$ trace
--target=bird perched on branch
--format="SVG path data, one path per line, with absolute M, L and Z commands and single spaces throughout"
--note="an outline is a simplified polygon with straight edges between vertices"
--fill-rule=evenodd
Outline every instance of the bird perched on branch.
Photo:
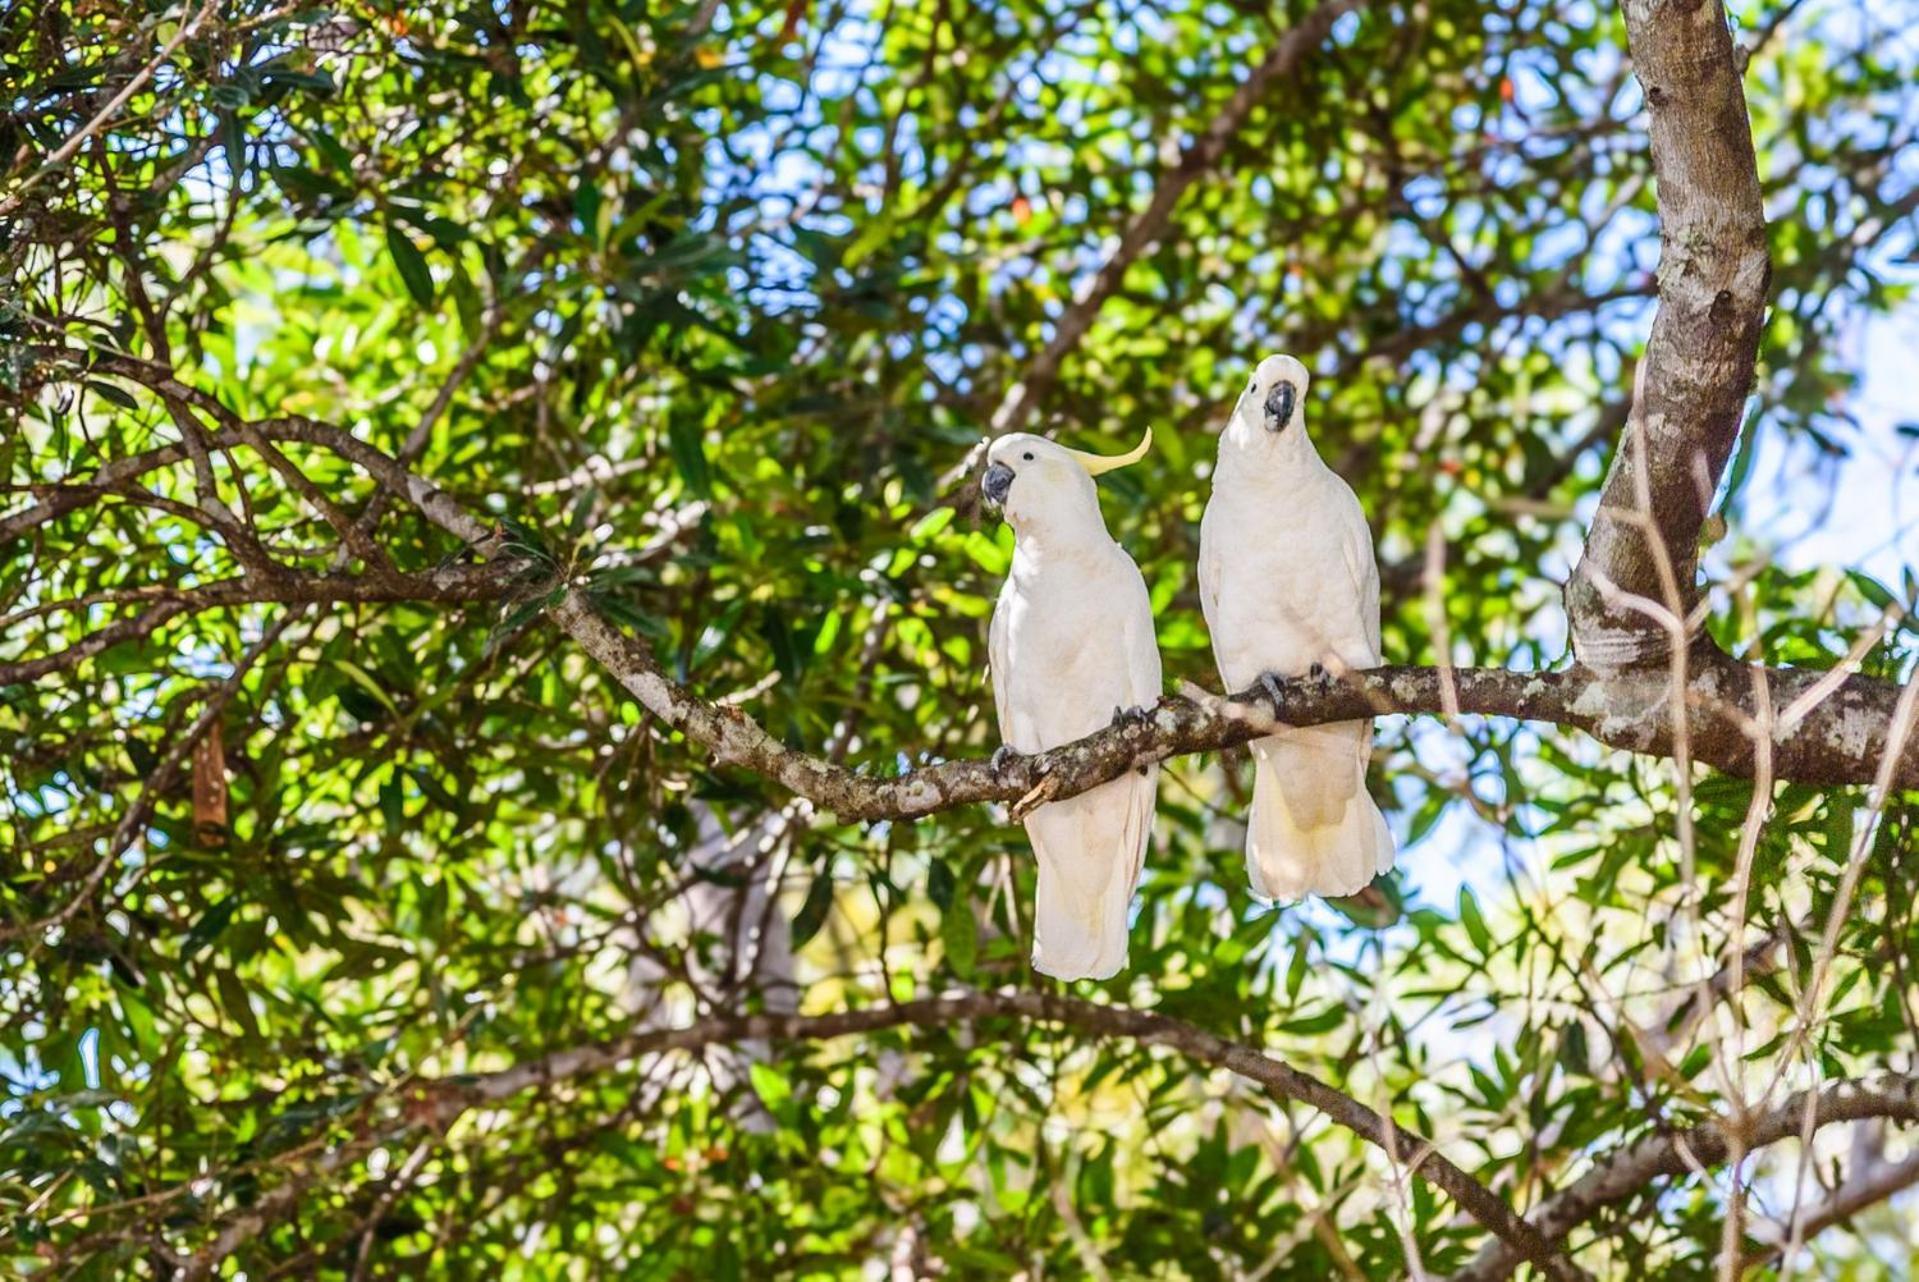
M 1202 518 L 1199 569 L 1201 600 L 1221 678 L 1231 691 L 1262 682 L 1278 701 L 1276 678 L 1319 673 L 1326 665 L 1365 670 L 1380 663 L 1379 579 L 1370 532 L 1357 498 L 1347 484 L 1320 459 L 1304 424 L 1309 374 L 1298 360 L 1281 354 L 1261 361 L 1220 436 L 1212 493 Z M 1371 719 L 1282 730 L 1251 744 L 1256 773 L 1245 851 L 1253 894 L 1267 902 L 1355 894 L 1394 864 L 1394 841 L 1364 782 L 1373 740 Z
M 1147 589 L 1136 564 L 1109 534 L 1100 513 L 1094 477 L 1143 458 L 1151 443 L 1151 430 L 1132 452 L 1110 457 L 1076 451 L 1024 432 L 1001 437 L 989 449 L 981 488 L 988 501 L 999 506 L 1015 532 L 1015 553 L 991 622 L 988 653 L 1004 752 L 1036 753 L 1068 743 L 1156 703 L 1162 691 L 1162 672 Z M 1143 865 L 1154 813 L 1157 767 L 1147 767 L 1065 800 L 1039 805 L 1024 821 L 1038 864 L 1033 966 L 1061 979 L 1108 979 L 1124 966 L 1127 954 L 1128 908 Z

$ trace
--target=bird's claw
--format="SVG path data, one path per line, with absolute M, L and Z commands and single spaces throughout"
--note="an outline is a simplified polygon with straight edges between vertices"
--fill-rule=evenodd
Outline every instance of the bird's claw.
M 1010 745 L 1002 745 L 994 751 L 989 759 L 989 767 L 995 775 L 1004 773 L 1011 762 L 1018 754 Z
M 1314 681 L 1323 681 L 1327 675 L 1327 670 L 1322 663 L 1315 662 L 1310 665 L 1306 675 Z
M 1273 710 L 1277 713 L 1283 701 L 1279 679 L 1276 674 L 1269 672 L 1260 674 L 1259 683 L 1273 705 Z
M 1152 709 L 1145 706 L 1124 707 L 1116 705 L 1110 722 L 1111 726 L 1123 726 L 1131 724 L 1145 724 L 1152 718 Z

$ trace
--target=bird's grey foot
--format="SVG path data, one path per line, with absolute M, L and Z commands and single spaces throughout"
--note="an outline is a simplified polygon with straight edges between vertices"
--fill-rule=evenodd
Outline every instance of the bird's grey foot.
M 1125 707 L 1116 705 L 1110 724 L 1114 726 L 1122 726 L 1130 724 L 1144 724 L 1150 721 L 1154 711 L 1150 707 L 1142 706 Z
M 1307 676 L 1314 681 L 1324 680 L 1327 675 L 1327 670 L 1324 665 L 1315 661 L 1308 669 Z
M 1278 676 L 1270 671 L 1260 674 L 1259 684 L 1266 693 L 1276 712 L 1282 704 L 1282 695 Z
M 1010 745 L 1002 745 L 993 752 L 989 760 L 989 767 L 995 775 L 1003 773 L 1011 762 L 1018 754 Z

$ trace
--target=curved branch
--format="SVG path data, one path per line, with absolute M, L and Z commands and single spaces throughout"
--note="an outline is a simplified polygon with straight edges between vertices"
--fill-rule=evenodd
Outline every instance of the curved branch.
M 1111 727 L 1046 753 L 1013 757 L 1001 770 L 977 759 L 925 766 L 890 779 L 865 775 L 788 748 L 743 713 L 695 696 L 666 677 L 646 646 L 609 625 L 579 590 L 570 590 L 554 608 L 552 617 L 650 712 L 714 754 L 716 761 L 761 774 L 847 821 L 913 818 L 977 802 L 1019 802 L 1043 787 L 1045 800 L 1067 798 L 1134 769 L 1176 756 L 1242 744 L 1271 731 L 1274 725 L 1307 726 L 1394 713 L 1446 714 L 1450 698 L 1458 712 L 1546 722 L 1578 728 L 1609 746 L 1664 757 L 1673 752 L 1672 688 L 1666 673 L 1647 670 L 1602 674 L 1582 668 L 1553 672 L 1396 667 L 1280 682 L 1277 706 L 1258 687 L 1224 700 L 1162 699 L 1148 722 Z M 1821 784 L 1870 783 L 1880 765 L 1901 686 L 1854 674 L 1840 683 L 1803 717 L 1788 716 L 1794 702 L 1825 674 L 1767 669 L 1774 777 Z M 1691 757 L 1750 778 L 1759 717 L 1746 665 L 1727 659 L 1698 669 L 1686 691 Z M 1906 746 L 1897 776 L 1908 784 L 1919 780 L 1919 745 Z
M 1742 1267 L 1748 1270 L 1763 1267 L 1784 1257 L 1796 1243 L 1802 1246 L 1829 1228 L 1845 1223 L 1866 1210 L 1919 1184 L 1919 1153 L 1898 1162 L 1879 1162 L 1852 1174 L 1826 1199 L 1816 1205 L 1802 1209 L 1786 1240 L 1768 1243 L 1746 1255 Z
M 1157 1013 L 1035 992 L 971 993 L 813 1016 L 767 1013 L 718 1015 L 681 1028 L 630 1033 L 610 1041 L 558 1051 L 491 1073 L 438 1079 L 414 1085 L 394 1127 L 361 1127 L 350 1142 L 326 1154 L 324 1170 L 297 1173 L 227 1225 L 210 1246 L 193 1255 L 185 1277 L 209 1277 L 221 1261 L 278 1215 L 287 1212 L 316 1178 L 415 1127 L 443 1130 L 468 1109 L 509 1099 L 524 1091 L 607 1071 L 644 1056 L 750 1041 L 818 1041 L 906 1026 L 942 1031 L 958 1023 L 998 1018 L 1017 1018 L 1060 1025 L 1096 1036 L 1129 1038 L 1143 1045 L 1166 1047 L 1197 1062 L 1224 1069 L 1259 1085 L 1271 1096 L 1308 1105 L 1405 1164 L 1412 1174 L 1447 1194 L 1505 1246 L 1555 1279 L 1577 1279 L 1585 1276 L 1510 1210 L 1496 1194 L 1438 1152 L 1434 1145 L 1313 1076 L 1263 1052 Z
M 1543 1201 L 1526 1219 L 1547 1240 L 1556 1244 L 1602 1209 L 1631 1200 L 1647 1192 L 1653 1181 L 1725 1161 L 1733 1139 L 1733 1130 L 1725 1121 L 1711 1121 L 1684 1131 L 1654 1134 L 1616 1151 L 1567 1188 Z M 1749 1119 L 1738 1142 L 1745 1153 L 1838 1122 L 1877 1118 L 1919 1122 L 1919 1077 L 1889 1074 L 1874 1078 L 1842 1082 L 1794 1094 L 1773 1109 Z M 1509 1276 L 1523 1259 L 1503 1243 L 1492 1243 L 1450 1282 L 1496 1282 Z

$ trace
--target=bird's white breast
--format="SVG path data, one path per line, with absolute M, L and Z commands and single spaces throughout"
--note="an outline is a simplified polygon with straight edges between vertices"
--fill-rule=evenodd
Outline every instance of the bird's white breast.
M 1002 685 L 1010 723 L 1001 727 L 1003 739 L 1019 752 L 1035 752 L 1064 744 L 1108 725 L 1116 708 L 1138 703 L 1139 675 L 1130 672 L 1123 632 L 1129 622 L 1150 632 L 1150 609 L 1138 570 L 1115 544 L 1078 552 L 1068 556 L 1028 557 L 1017 553 L 998 604 L 1005 644 L 994 679 Z
M 1222 678 L 1230 689 L 1244 689 L 1266 672 L 1296 676 L 1336 651 L 1354 627 L 1356 604 L 1344 549 L 1352 536 L 1353 500 L 1335 474 L 1308 472 L 1287 483 L 1216 484 L 1205 518 L 1205 555 L 1213 559 L 1216 595 L 1210 627 Z

